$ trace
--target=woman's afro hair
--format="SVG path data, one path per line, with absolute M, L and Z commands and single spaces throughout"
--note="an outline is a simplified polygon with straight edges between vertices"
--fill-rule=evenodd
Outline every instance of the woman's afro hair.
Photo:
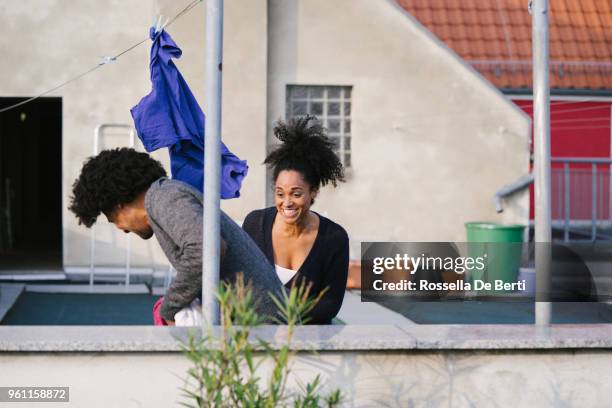
M 71 202 L 69 208 L 78 218 L 79 224 L 83 224 L 88 228 L 92 226 L 101 212 L 108 213 L 112 211 L 119 205 L 131 202 L 140 194 L 148 189 L 152 182 L 167 175 L 160 162 L 143 153 L 130 148 L 117 148 L 100 152 L 97 156 L 91 157 L 84 163 L 80 176 L 73 184 Z
M 316 190 L 330 182 L 335 188 L 338 182 L 344 182 L 344 171 L 341 161 L 333 151 L 334 143 L 326 136 L 326 131 L 314 116 L 309 115 L 304 117 L 292 118 L 286 123 L 279 120 L 274 128 L 274 136 L 283 143 L 268 155 L 263 163 L 273 170 L 273 180 L 277 178 L 279 173 L 284 170 L 294 170 L 301 173 L 312 189 Z

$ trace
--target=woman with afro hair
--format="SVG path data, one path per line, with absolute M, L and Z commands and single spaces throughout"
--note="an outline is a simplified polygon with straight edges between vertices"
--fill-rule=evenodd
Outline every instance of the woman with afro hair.
M 326 135 L 325 130 L 311 115 L 290 120 L 287 124 L 279 120 L 274 129 L 274 135 L 282 144 L 266 157 L 264 162 L 273 173 L 275 206 L 250 212 L 243 222 L 243 228 L 252 238 L 275 268 L 279 278 L 286 287 L 305 281 L 311 285 L 310 295 L 315 297 L 324 292 L 320 300 L 308 315 L 307 324 L 330 324 L 340 309 L 345 291 L 348 271 L 349 245 L 348 235 L 342 227 L 325 217 L 311 210 L 320 188 L 330 183 L 336 188 L 337 182 L 344 181 L 343 166 L 333 150 L 333 144 Z

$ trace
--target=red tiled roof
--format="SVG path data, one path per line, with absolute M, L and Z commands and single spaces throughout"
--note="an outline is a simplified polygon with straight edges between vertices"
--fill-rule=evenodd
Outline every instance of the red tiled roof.
M 527 9 L 528 0 L 396 0 L 399 4 L 464 59 L 471 64 L 498 88 L 532 88 L 531 51 L 531 17 Z M 550 76 L 550 88 L 565 89 L 612 89 L 612 2 L 608 0 L 549 0 Z

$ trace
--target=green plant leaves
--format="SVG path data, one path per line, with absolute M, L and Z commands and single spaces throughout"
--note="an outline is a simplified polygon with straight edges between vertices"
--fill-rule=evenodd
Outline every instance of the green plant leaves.
M 234 284 L 224 283 L 216 295 L 219 302 L 221 317 L 221 331 L 219 339 L 215 339 L 211 332 L 200 340 L 196 339 L 194 334 L 190 333 L 187 341 L 180 344 L 180 348 L 192 365 L 187 371 L 187 385 L 180 389 L 189 402 L 180 402 L 185 407 L 247 407 L 260 408 L 294 407 L 307 408 L 324 406 L 336 407 L 341 401 L 340 389 L 333 390 L 325 397 L 320 396 L 320 379 L 318 375 L 313 381 L 300 386 L 298 390 L 287 390 L 286 385 L 291 372 L 289 365 L 292 354 L 290 346 L 294 327 L 298 323 L 307 321 L 307 316 L 326 291 L 313 298 L 310 297 L 310 286 L 303 282 L 299 286 L 293 285 L 288 294 L 283 290 L 281 299 L 271 296 L 279 311 L 279 318 L 275 318 L 281 324 L 286 323 L 287 333 L 284 344 L 277 350 L 270 343 L 259 338 L 249 340 L 253 328 L 261 324 L 266 320 L 255 312 L 255 304 L 250 286 L 245 284 L 242 275 L 238 275 Z M 271 373 L 266 383 L 267 387 L 262 386 L 257 371 L 265 361 L 273 362 Z M 259 348 L 261 356 L 255 354 Z

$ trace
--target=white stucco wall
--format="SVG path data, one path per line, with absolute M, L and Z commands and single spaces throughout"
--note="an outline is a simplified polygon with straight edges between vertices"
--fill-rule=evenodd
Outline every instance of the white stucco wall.
M 234 0 L 224 1 L 224 25 L 222 135 L 223 140 L 233 153 L 242 159 L 247 160 L 249 165 L 248 175 L 243 184 L 240 199 L 222 200 L 222 207 L 234 220 L 242 220 L 249 211 L 264 205 L 264 184 L 265 170 L 261 165 L 265 157 L 266 107 L 267 15 L 266 0 L 251 0 L 247 2 Z M 205 7 L 204 3 L 194 10 L 196 16 L 187 16 L 168 29 L 170 33 L 182 49 L 184 57 L 180 60 L 179 67 L 206 113 L 207 102 L 205 98 Z M 160 12 L 165 15 L 172 15 L 182 9 L 185 3 L 180 3 L 170 0 L 155 0 Z
M 223 104 L 223 140 L 240 157 L 249 161 L 250 168 L 239 200 L 223 201 L 223 209 L 239 221 L 251 210 L 265 205 L 266 178 L 262 163 L 273 121 L 284 116 L 286 84 L 352 85 L 353 166 L 346 183 L 335 190 L 325 188 L 314 208 L 343 225 L 354 240 L 464 240 L 464 221 L 484 219 L 527 223 L 528 195 L 519 195 L 501 216 L 495 214 L 491 199 L 496 190 L 527 172 L 529 121 L 523 114 L 391 1 L 350 0 L 273 0 L 225 1 Z M 33 0 L 26 2 L 11 1 L 0 4 L 0 20 L 3 24 L 2 48 L 0 96 L 31 96 L 95 65 L 103 55 L 112 55 L 146 37 L 154 14 L 174 15 L 188 3 L 165 0 L 96 2 L 91 0 L 68 4 L 60 1 Z M 63 100 L 63 254 L 65 267 L 89 265 L 89 231 L 78 224 L 67 208 L 71 187 L 86 157 L 91 156 L 93 129 L 101 123 L 132 123 L 129 109 L 149 91 L 148 42 L 113 63 L 51 94 Z M 184 52 L 177 64 L 204 108 L 204 31 L 205 7 L 200 4 L 168 29 Z M 97 232 L 97 264 L 124 265 L 126 238 L 101 219 Z M 133 266 L 163 265 L 167 262 L 155 239 L 144 242 L 132 238 Z M 166 151 L 153 154 L 167 165 Z
M 612 340 L 610 324 L 554 324 L 546 327 L 525 324 L 477 325 L 418 325 L 411 323 L 384 324 L 380 320 L 372 325 L 344 325 L 298 326 L 294 328 L 290 347 L 292 376 L 287 386 L 294 390 L 295 380 L 308 381 L 318 374 L 324 390 L 340 388 L 345 398 L 343 407 L 393 407 L 420 406 L 487 407 L 607 407 L 612 396 L 609 367 L 612 362 Z M 70 386 L 70 407 L 177 407 L 190 362 L 180 351 L 179 342 L 186 342 L 192 329 L 184 327 L 119 326 L 0 326 L 0 383 L 4 386 Z M 272 325 L 253 328 L 250 333 L 254 347 L 259 344 L 256 339 L 265 340 L 275 351 L 287 344 L 288 327 Z M 255 371 L 264 387 L 272 366 L 269 358 Z M 221 327 L 212 328 L 213 338 L 221 340 Z M 218 341 L 211 341 L 210 347 L 218 346 Z
M 357 351 L 320 352 L 316 355 L 306 352 L 300 352 L 292 362 L 294 376 L 303 382 L 311 380 L 320 373 L 323 390 L 340 388 L 345 398 L 342 407 L 369 407 L 444 406 L 463 407 L 486 406 L 541 407 L 607 407 L 612 396 L 612 390 L 609 386 L 609 367 L 612 362 L 610 351 L 579 351 L 535 353 L 530 351 L 455 351 L 411 352 L 395 351 L 379 352 Z M 11 370 L 0 370 L 0 380 L 4 386 L 70 386 L 70 403 L 57 405 L 73 407 L 172 407 L 188 401 L 180 396 L 189 363 L 180 353 L 51 353 L 13 354 L 0 354 L 0 365 Z M 264 378 L 269 374 L 270 365 L 263 365 L 258 373 Z
M 285 90 L 287 84 L 322 85 L 352 85 L 352 168 L 347 182 L 336 189 L 324 188 L 315 208 L 344 226 L 352 238 L 358 240 L 435 241 L 462 241 L 466 240 L 463 222 L 485 220 L 528 223 L 528 194 L 518 194 L 500 216 L 496 214 L 491 199 L 498 189 L 528 172 L 528 152 L 529 120 L 524 114 L 392 1 L 350 0 L 325 1 L 270 0 L 269 80 L 268 85 L 269 104 L 268 123 L 285 115 Z M 269 127 L 269 143 L 273 135 Z
M 113 55 L 148 36 L 148 29 L 158 12 L 167 17 L 176 14 L 189 3 L 163 0 L 139 0 L 98 2 L 91 0 L 71 4 L 61 1 L 34 0 L 26 2 L 11 1 L 0 4 L 0 18 L 4 31 L 0 44 L 3 51 L 0 72 L 5 79 L 0 84 L 0 96 L 32 96 L 84 71 L 100 62 L 102 56 Z M 128 110 L 150 91 L 148 59 L 150 45 L 148 41 L 115 62 L 51 94 L 62 98 L 63 107 L 62 128 L 63 163 L 62 186 L 63 258 L 65 267 L 89 265 L 90 232 L 82 226 L 78 226 L 75 217 L 67 209 L 72 184 L 79 173 L 84 160 L 92 154 L 94 128 L 101 123 L 133 123 Z M 250 169 L 239 200 L 224 202 L 223 207 L 233 218 L 240 219 L 251 209 L 264 204 L 262 163 L 265 152 L 265 108 L 266 14 L 265 0 L 252 0 L 246 3 L 227 0 L 225 10 L 224 116 L 223 127 L 223 140 L 238 156 L 249 161 Z M 206 106 L 204 99 L 205 7 L 202 3 L 170 26 L 168 30 L 184 52 L 177 64 L 205 110 Z M 107 223 L 102 216 L 96 228 L 96 264 L 123 266 L 127 246 L 126 236 Z M 167 261 L 155 239 L 145 241 L 132 237 L 132 265 L 146 267 L 165 265 Z M 125 139 L 111 136 L 102 141 L 101 148 L 126 145 Z M 169 169 L 166 150 L 152 154 Z
M 115 54 L 147 36 L 146 27 L 150 24 L 152 9 L 150 2 L 114 0 L 102 3 L 93 1 L 70 3 L 59 1 L 36 0 L 25 2 L 10 1 L 0 4 L 0 18 L 5 31 L 0 41 L 4 56 L 0 64 L 0 71 L 6 79 L 0 83 L 0 96 L 32 96 L 86 70 L 101 61 L 101 57 Z M 132 123 L 129 110 L 149 89 L 147 70 L 147 46 L 141 46 L 112 63 L 51 94 L 62 98 L 62 145 L 63 227 L 64 265 L 89 264 L 89 231 L 82 226 L 78 226 L 75 218 L 67 209 L 72 183 L 77 176 L 85 158 L 92 154 L 94 128 L 101 123 Z M 124 234 L 113 231 L 104 219 L 98 227 L 97 261 L 106 263 L 123 262 L 124 252 L 125 242 Z M 133 239 L 134 263 L 152 264 L 164 260 L 154 240 L 144 242 Z M 114 146 L 120 139 L 110 138 L 101 147 Z

